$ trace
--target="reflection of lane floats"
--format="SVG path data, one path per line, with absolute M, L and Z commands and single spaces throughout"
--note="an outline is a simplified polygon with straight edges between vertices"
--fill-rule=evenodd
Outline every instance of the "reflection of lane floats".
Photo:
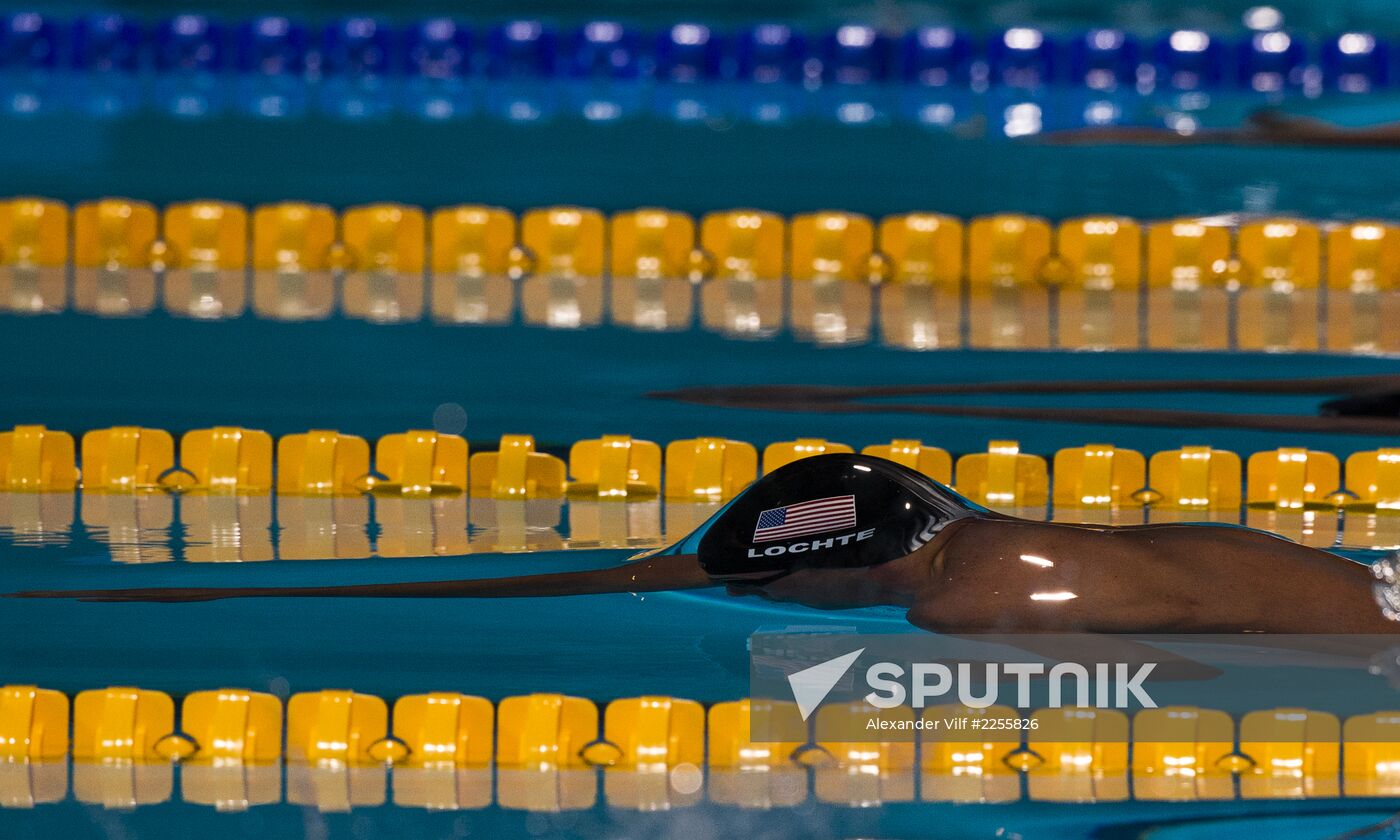
M 295 78 L 135 75 L 120 73 L 79 76 L 34 69 L 0 74 L 0 113 L 8 118 L 70 115 L 102 123 L 142 113 L 167 114 L 183 119 L 239 118 L 266 124 L 297 125 L 318 117 L 353 124 L 392 117 L 415 119 L 429 126 L 490 120 L 524 126 L 579 121 L 603 127 L 629 121 L 684 125 L 741 124 L 780 127 L 813 120 L 835 125 L 906 124 L 962 138 L 1024 136 L 1050 129 L 1052 142 L 1081 142 L 1095 130 L 1085 112 L 1119 125 L 1125 116 L 1154 118 L 1159 112 L 1182 116 L 1179 90 L 1140 92 L 1130 85 L 1113 90 L 1082 90 L 1071 87 L 1013 88 L 985 93 L 958 86 L 924 86 L 841 85 L 815 89 L 789 80 L 754 86 L 708 81 L 528 79 L 493 80 L 368 78 L 323 80 L 315 84 Z M 1147 126 L 1104 137 L 1100 142 L 1165 142 Z
M 0 532 L 11 538 L 16 545 L 66 545 L 69 541 L 75 514 L 74 494 L 70 492 L 14 493 L 0 493 Z
M 363 497 L 231 496 L 185 494 L 179 497 L 179 522 L 184 531 L 183 559 L 192 562 L 240 562 L 266 560 L 354 559 L 372 557 L 419 557 L 602 548 L 652 548 L 663 543 L 661 500 L 623 503 L 575 500 L 568 503 L 568 536 L 559 533 L 565 501 L 558 499 L 520 500 L 469 499 L 464 495 L 418 499 L 387 496 L 371 499 Z M 115 562 L 162 562 L 175 559 L 173 527 L 176 521 L 174 497 L 161 494 L 134 495 L 82 494 L 82 521 L 92 537 L 110 546 Z M 18 544 L 67 541 L 72 520 L 73 495 L 0 493 L 0 533 L 10 532 Z M 710 515 L 718 505 L 676 503 L 666 508 L 670 531 L 689 531 Z M 371 546 L 371 523 L 376 536 Z
M 95 493 L 71 493 L 0 493 L 0 536 L 18 546 L 67 545 L 72 538 L 75 508 L 81 507 L 81 522 L 89 537 L 109 547 L 113 562 L 129 563 L 282 560 L 351 559 L 655 547 L 695 529 L 715 512 L 719 504 L 649 501 L 624 503 L 571 500 L 518 501 L 445 497 L 430 499 L 376 498 L 372 509 L 368 498 L 286 496 L 178 497 L 184 539 L 176 539 L 176 497 L 163 494 L 134 495 Z M 1206 521 L 1238 524 L 1275 533 L 1309 546 L 1375 550 L 1400 548 L 1400 513 L 1343 508 L 1293 510 L 1241 507 L 1201 510 L 1152 506 L 1098 508 L 1036 506 L 996 507 L 1017 518 L 1114 526 Z M 565 509 L 568 529 L 560 531 Z
M 178 797 L 174 785 L 175 769 L 168 763 L 18 762 L 0 766 L 0 778 L 8 792 L 0 808 L 27 809 L 65 801 L 71 772 L 73 801 L 120 812 L 177 801 L 232 813 L 283 802 L 314 808 L 323 813 L 344 813 L 387 805 L 437 811 L 466 811 L 491 807 L 545 814 L 590 809 L 601 803 L 612 809 L 654 812 L 710 805 L 748 809 L 796 808 L 813 802 L 854 808 L 916 802 L 953 804 L 1043 802 L 1086 804 L 1136 802 L 1174 803 L 1180 817 L 1237 816 L 1242 801 L 1274 814 L 1269 802 L 1288 806 L 1277 813 L 1295 816 L 1300 802 L 1321 803 L 1396 797 L 1395 788 L 1371 776 L 1292 774 L 1245 776 L 1230 774 L 1157 776 L 1135 770 L 1046 770 L 1026 774 L 1002 768 L 989 772 L 937 772 L 915 768 L 883 768 L 877 764 L 841 764 L 813 769 L 798 766 L 763 769 L 700 768 L 508 768 L 441 766 L 366 767 L 325 764 L 188 763 L 181 767 Z
M 879 386 L 831 386 L 763 385 L 699 387 L 652 393 L 651 397 L 725 407 L 817 413 L 894 413 L 1060 422 L 1064 423 L 1242 429 L 1373 435 L 1400 433 L 1400 375 L 1244 380 L 1142 380 L 1120 381 L 1086 380 Z M 1017 395 L 1121 394 L 1125 393 L 1162 394 L 1316 395 L 1337 398 L 1321 405 L 1323 416 L 1282 415 L 1133 408 L 1072 408 L 938 405 L 915 403 L 863 401 L 889 398 L 994 394 Z

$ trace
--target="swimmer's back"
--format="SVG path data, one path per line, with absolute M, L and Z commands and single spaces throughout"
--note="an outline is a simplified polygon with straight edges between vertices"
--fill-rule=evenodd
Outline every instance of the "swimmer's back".
M 909 616 L 919 626 L 950 632 L 994 632 L 1011 627 L 1037 626 L 1052 631 L 1133 632 L 1238 632 L 1271 629 L 1281 605 L 1286 603 L 1295 632 L 1383 632 L 1387 630 L 1369 596 L 1369 575 L 1365 567 L 1270 534 L 1244 528 L 1201 528 L 1195 525 L 1165 524 L 1120 528 L 999 520 L 970 522 L 950 539 L 933 561 L 933 584 Z M 1356 620 L 1343 623 L 1336 618 L 1339 604 Z

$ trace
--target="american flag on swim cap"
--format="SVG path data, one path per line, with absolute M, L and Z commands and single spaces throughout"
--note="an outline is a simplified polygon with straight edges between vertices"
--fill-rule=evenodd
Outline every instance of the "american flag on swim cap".
M 755 543 L 794 538 L 833 530 L 854 528 L 856 523 L 855 500 L 853 494 L 819 499 L 763 511 L 758 519 L 753 538 Z

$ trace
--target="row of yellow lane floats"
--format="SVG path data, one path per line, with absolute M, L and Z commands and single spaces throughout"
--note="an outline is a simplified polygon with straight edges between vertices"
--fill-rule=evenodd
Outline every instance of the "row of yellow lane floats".
M 707 793 L 712 802 L 749 807 L 793 807 L 809 798 L 854 806 L 903 801 L 1000 802 L 1019 800 L 1023 778 L 1031 800 L 1082 802 L 1329 798 L 1400 796 L 1400 712 L 1373 712 L 1340 719 L 1331 713 L 1297 708 L 1260 709 L 1235 718 L 1223 711 L 1180 706 L 1140 710 L 1131 718 L 1116 710 L 1046 709 L 1025 713 L 1032 726 L 981 730 L 976 738 L 928 729 L 910 742 L 825 740 L 867 720 L 874 709 L 861 703 L 823 706 L 808 725 L 798 720 L 795 704 L 742 700 L 710 705 L 664 695 L 613 700 L 603 713 L 588 699 L 557 694 L 514 695 L 498 702 L 453 691 L 403 696 L 390 707 L 381 697 L 345 690 L 297 693 L 284 704 L 272 694 L 231 688 L 191 692 L 178 704 L 164 692 L 126 686 L 87 690 L 70 699 L 60 692 L 27 685 L 0 686 L 0 807 L 28 807 L 66 797 L 70 754 L 75 798 L 117 809 L 164 802 L 173 794 L 172 764 L 180 763 L 183 800 L 233 811 L 281 800 L 284 761 L 287 801 L 333 811 L 384 804 L 387 766 L 392 765 L 395 804 L 451 810 L 486 807 L 494 800 L 502 807 L 542 811 L 588 808 L 595 804 L 600 765 L 607 801 L 614 807 L 654 810 L 696 804 Z M 1010 707 L 938 706 L 921 711 L 925 718 L 1023 719 Z M 751 715 L 782 723 L 783 742 L 752 741 Z M 905 707 L 880 713 L 910 722 L 916 712 Z
M 81 473 L 73 436 L 37 425 L 0 433 L 0 530 L 37 543 L 61 539 L 73 522 L 73 489 L 83 487 L 83 523 L 109 535 L 115 559 L 133 563 L 172 559 L 168 550 L 152 545 L 174 514 L 163 490 L 182 492 L 181 519 L 201 546 L 187 548 L 188 559 L 273 559 L 271 492 L 278 494 L 279 542 L 283 558 L 362 557 L 372 554 L 365 532 L 370 508 L 350 502 L 364 492 L 378 496 L 379 555 L 400 556 L 591 547 L 648 547 L 687 533 L 756 477 L 798 458 L 854 448 L 818 437 L 776 442 L 760 451 L 749 443 L 717 437 L 676 440 L 665 446 L 619 434 L 574 443 L 566 460 L 538 450 L 529 435 L 505 435 L 495 451 L 472 452 L 460 436 L 420 430 L 382 436 L 373 448 L 363 437 L 323 430 L 285 436 L 276 442 L 263 431 L 231 427 L 188 431 L 180 438 L 178 466 L 174 436 L 161 429 L 122 427 L 89 431 L 81 438 Z M 1115 524 L 1206 520 L 1244 523 L 1314 545 L 1363 547 L 1400 548 L 1400 448 L 1354 452 L 1344 463 L 1331 453 L 1292 446 L 1241 456 L 1206 446 L 1188 446 L 1151 455 L 1102 443 L 1061 449 L 1050 459 L 1022 451 L 1017 441 L 992 441 L 985 451 L 953 456 L 944 449 L 907 438 L 861 450 L 917 469 L 981 503 L 1025 518 Z M 564 497 L 570 497 L 568 543 L 556 532 Z M 213 538 L 225 530 L 245 535 L 237 545 Z M 468 544 L 468 495 L 476 537 Z
M 370 492 L 414 496 L 456 492 L 499 499 L 574 496 L 613 499 L 664 497 L 683 501 L 716 502 L 729 499 L 757 477 L 801 458 L 854 451 L 851 446 L 816 437 L 774 442 L 759 452 L 752 444 L 714 436 L 673 441 L 664 450 L 657 443 L 617 434 L 572 444 L 567 460 L 539 451 L 530 435 L 503 435 L 497 451 L 470 453 L 467 441 L 458 435 L 419 430 L 381 436 L 374 448 L 375 470 L 370 467 L 371 446 L 363 437 L 324 430 L 286 435 L 275 443 L 265 431 L 233 427 L 192 430 L 181 435 L 177 467 L 175 439 L 167 430 L 118 426 L 84 433 L 81 443 L 81 472 L 72 434 L 29 424 L 0 433 L 0 491 L 60 491 L 76 489 L 121 492 L 164 489 L 189 492 L 336 495 Z M 1053 456 L 1053 495 L 1050 464 L 1040 456 L 1023 452 L 1015 441 L 991 441 L 986 452 L 964 454 L 955 462 L 947 450 L 907 438 L 862 448 L 864 454 L 890 459 L 952 486 L 976 502 L 1002 507 L 1030 507 L 1050 503 L 1064 507 L 1113 508 L 1155 505 L 1186 510 L 1237 509 L 1242 503 L 1281 509 L 1353 507 L 1400 510 L 1400 447 L 1356 452 L 1346 459 L 1347 484 L 1343 484 L 1341 460 L 1331 453 L 1291 446 L 1251 454 L 1244 479 L 1238 454 L 1201 445 L 1159 452 L 1148 460 L 1138 451 L 1100 443 L 1062 449 Z
M 1400 350 L 1400 331 L 1382 328 L 1400 314 L 1400 226 L 1378 221 L 1324 224 L 1289 218 L 1249 219 L 1233 227 L 1193 218 L 1145 224 L 1112 215 L 1072 219 L 1056 225 L 1038 217 L 1005 214 L 964 221 L 934 212 L 892 215 L 877 223 L 859 214 L 826 211 L 785 218 L 757 210 L 714 211 L 699 221 L 671 210 L 647 209 L 605 215 L 587 208 L 551 207 L 516 215 L 496 207 L 456 205 L 431 212 L 401 204 L 373 204 L 337 213 L 322 204 L 282 203 L 247 209 L 229 202 L 201 201 L 171 205 L 162 212 L 145 202 L 112 198 L 67 206 L 41 198 L 0 201 L 0 311 L 62 311 L 70 301 L 80 311 L 115 316 L 143 314 L 161 303 L 172 314 L 200 318 L 233 318 L 245 312 L 251 271 L 251 308 L 259 317 L 295 320 L 343 315 L 379 322 L 418 321 L 426 314 L 441 324 L 488 324 L 514 321 L 567 329 L 612 322 L 646 330 L 687 329 L 694 323 L 697 293 L 701 323 L 708 329 L 737 337 L 771 336 L 786 325 L 801 339 L 835 343 L 868 341 L 877 319 L 884 342 L 899 347 L 1240 349 L 1392 352 Z

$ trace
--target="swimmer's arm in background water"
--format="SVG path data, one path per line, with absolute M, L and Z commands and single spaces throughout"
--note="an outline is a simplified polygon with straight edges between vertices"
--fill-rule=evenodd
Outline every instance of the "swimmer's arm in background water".
M 175 588 L 31 591 L 11 594 L 12 598 L 69 598 L 89 602 L 156 602 L 171 603 L 198 602 L 237 598 L 292 597 L 385 598 L 477 598 L 544 597 L 613 593 L 666 591 L 704 588 L 718 585 L 700 567 L 693 555 L 659 555 L 608 569 L 499 578 L 311 587 Z
M 1128 126 L 1093 127 L 1048 133 L 1040 137 L 1038 141 L 1053 145 L 1097 145 L 1101 144 L 1188 145 L 1312 146 L 1323 147 L 1386 148 L 1400 147 L 1400 122 L 1390 122 L 1367 126 L 1347 127 L 1314 118 L 1289 115 L 1266 109 L 1250 115 L 1242 126 L 1235 128 L 1207 128 L 1184 134 L 1168 128 Z

